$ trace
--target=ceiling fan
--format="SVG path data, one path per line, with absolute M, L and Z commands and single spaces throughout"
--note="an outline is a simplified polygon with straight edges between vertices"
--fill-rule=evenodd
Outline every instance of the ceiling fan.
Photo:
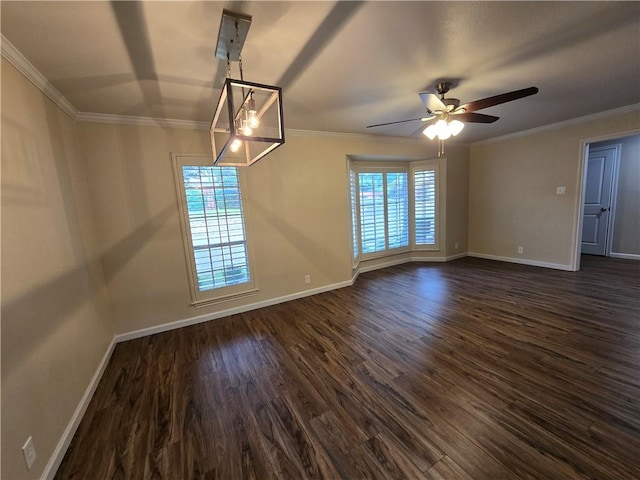
M 436 85 L 436 93 L 422 92 L 419 95 L 427 110 L 427 115 L 422 117 L 370 125 L 366 128 L 379 127 L 389 125 L 417 121 L 423 122 L 419 129 L 415 131 L 412 135 L 422 132 L 431 139 L 437 138 L 442 141 L 461 132 L 465 123 L 493 123 L 500 117 L 473 112 L 479 110 L 533 95 L 539 92 L 538 87 L 530 87 L 493 96 L 460 105 L 460 100 L 453 98 L 445 98 L 445 94 L 450 90 L 453 82 L 443 81 Z

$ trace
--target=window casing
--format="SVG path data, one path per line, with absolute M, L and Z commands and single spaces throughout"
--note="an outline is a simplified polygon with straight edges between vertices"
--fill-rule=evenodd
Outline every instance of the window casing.
M 439 223 L 438 194 L 438 160 L 413 162 L 370 162 L 350 161 L 349 174 L 351 207 L 353 254 L 354 266 L 360 261 L 413 250 L 438 250 Z
M 177 191 L 180 202 L 180 213 L 184 244 L 190 280 L 192 303 L 197 306 L 256 292 L 249 245 L 247 239 L 246 218 L 242 193 L 241 170 L 235 167 L 214 167 L 210 157 L 198 156 L 174 155 L 174 165 Z

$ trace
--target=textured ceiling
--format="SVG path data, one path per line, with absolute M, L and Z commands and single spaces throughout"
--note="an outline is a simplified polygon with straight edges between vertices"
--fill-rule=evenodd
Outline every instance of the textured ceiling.
M 245 80 L 282 86 L 286 128 L 309 130 L 408 136 L 420 125 L 412 123 L 366 130 L 365 125 L 422 116 L 425 111 L 417 93 L 433 86 L 441 78 L 455 79 L 458 85 L 449 95 L 465 102 L 530 86 L 540 87 L 537 95 L 481 111 L 502 118 L 491 125 L 468 125 L 458 139 L 475 141 L 640 103 L 640 2 L 171 2 L 159 1 L 137 2 L 15 2 L 1 1 L 1 33 L 81 112 L 115 114 L 209 122 L 226 72 L 226 64 L 213 56 L 223 8 L 254 16 L 242 54 Z

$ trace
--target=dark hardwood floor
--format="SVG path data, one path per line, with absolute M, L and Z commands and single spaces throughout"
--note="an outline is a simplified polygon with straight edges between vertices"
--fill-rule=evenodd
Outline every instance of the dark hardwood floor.
M 354 286 L 279 305 L 119 344 L 57 474 L 57 479 L 245 479 L 293 479 L 316 478 L 355 479 L 600 479 L 623 480 L 640 478 L 640 262 L 583 256 L 581 272 L 568 272 L 469 258 L 443 264 L 407 264 L 361 275 Z

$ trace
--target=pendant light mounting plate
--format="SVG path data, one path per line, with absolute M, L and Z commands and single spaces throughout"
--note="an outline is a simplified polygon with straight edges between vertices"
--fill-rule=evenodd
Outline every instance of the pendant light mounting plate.
M 238 61 L 241 52 L 251 24 L 252 16 L 224 10 L 222 16 L 218 37 L 216 51 L 216 58 L 224 60 Z

